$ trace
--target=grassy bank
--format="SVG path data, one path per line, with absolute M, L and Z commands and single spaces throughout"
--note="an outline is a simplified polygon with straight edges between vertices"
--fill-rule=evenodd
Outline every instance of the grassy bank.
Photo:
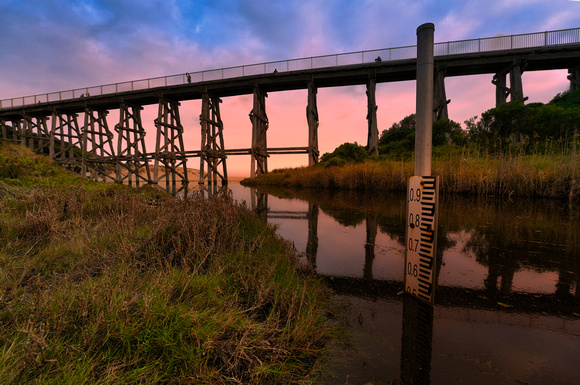
M 456 151 L 436 156 L 433 162 L 433 174 L 440 176 L 440 188 L 443 193 L 454 193 L 487 196 L 497 195 L 504 196 L 539 197 L 560 198 L 578 202 L 580 198 L 580 156 L 555 154 L 513 155 L 501 155 L 493 156 L 485 154 L 471 153 L 456 149 Z M 252 180 L 247 179 L 242 182 L 247 185 L 264 185 L 300 188 L 379 191 L 405 191 L 407 178 L 413 174 L 414 160 L 368 159 L 364 162 L 347 164 L 340 166 L 318 166 L 277 170 Z
M 124 186 L 97 184 L 73 175 L 22 148 L 0 141 L 0 383 L 74 384 L 87 383 L 212 383 L 253 383 L 302 382 L 311 377 L 328 331 L 322 311 L 327 294 L 321 283 L 296 267 L 296 256 L 292 248 L 250 212 L 227 198 L 176 200 L 152 190 L 135 191 Z

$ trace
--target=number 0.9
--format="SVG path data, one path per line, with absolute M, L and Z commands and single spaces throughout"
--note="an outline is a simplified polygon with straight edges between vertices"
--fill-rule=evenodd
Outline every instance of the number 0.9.
M 421 197 L 421 189 L 415 189 L 411 188 L 409 191 L 409 201 L 420 201 Z

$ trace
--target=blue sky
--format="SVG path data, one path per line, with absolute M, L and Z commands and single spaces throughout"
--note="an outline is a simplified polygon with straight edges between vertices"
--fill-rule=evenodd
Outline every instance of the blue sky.
M 562 0 L 490 0 L 486 1 L 426 0 L 361 0 L 298 1 L 294 0 L 191 1 L 180 0 L 0 0 L 0 99 L 166 75 L 269 61 L 416 44 L 416 28 L 426 22 L 434 22 L 436 42 L 580 27 L 580 1 Z M 343 141 L 366 141 L 366 101 L 363 88 L 349 87 L 320 91 L 319 96 L 321 127 L 321 151 L 330 151 Z M 305 96 L 298 91 L 269 96 L 268 103 L 271 125 L 269 145 L 306 145 Z M 494 106 L 494 90 L 488 77 L 446 79 L 451 119 L 461 122 Z M 379 130 L 384 130 L 414 110 L 414 81 L 398 84 L 379 85 L 377 97 L 379 108 Z M 565 70 L 553 73 L 524 74 L 524 93 L 533 101 L 547 102 L 558 92 L 564 91 L 568 86 Z M 231 124 L 231 142 L 245 141 L 250 134 L 248 113 L 252 106 L 248 97 L 224 101 L 222 109 L 227 130 Z M 197 125 L 199 112 L 195 111 L 184 121 Z M 342 105 L 352 106 L 352 112 L 346 116 Z M 275 123 L 285 126 L 284 133 L 276 131 Z M 289 163 L 296 164 L 307 162 L 305 157 Z

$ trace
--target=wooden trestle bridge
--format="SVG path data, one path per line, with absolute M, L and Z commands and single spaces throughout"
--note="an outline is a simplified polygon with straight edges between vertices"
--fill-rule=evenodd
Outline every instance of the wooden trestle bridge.
M 308 154 L 310 166 L 318 161 L 318 133 L 317 88 L 366 84 L 368 105 L 368 151 L 374 155 L 378 154 L 378 132 L 375 95 L 376 83 L 414 80 L 416 76 L 416 46 L 409 46 L 257 64 L 125 82 L 31 96 L 0 100 L 0 126 L 2 138 L 17 141 L 35 150 L 44 152 L 64 166 L 94 179 L 139 185 L 146 183 L 158 185 L 175 194 L 187 190 L 187 161 L 192 158 L 200 158 L 199 184 L 228 184 L 226 157 L 234 155 L 251 155 L 251 177 L 267 172 L 267 157 L 273 154 Z M 568 69 L 571 90 L 580 88 L 580 28 L 573 29 L 448 42 L 435 43 L 434 120 L 448 117 L 444 77 L 489 74 L 496 89 L 496 104 L 506 103 L 509 95 L 511 100 L 525 100 L 522 82 L 522 72 L 561 69 Z M 308 131 L 308 145 L 304 147 L 267 148 L 268 118 L 266 112 L 267 92 L 308 89 L 306 112 Z M 252 140 L 250 149 L 226 149 L 223 136 L 224 127 L 220 111 L 221 97 L 253 94 L 253 107 L 250 113 L 252 125 Z M 201 99 L 201 150 L 190 151 L 184 147 L 180 101 Z M 141 115 L 142 106 L 158 104 L 158 114 L 154 122 L 156 129 L 155 151 L 147 152 L 145 145 L 145 131 Z M 112 129 L 107 117 L 111 110 L 118 110 L 119 118 Z

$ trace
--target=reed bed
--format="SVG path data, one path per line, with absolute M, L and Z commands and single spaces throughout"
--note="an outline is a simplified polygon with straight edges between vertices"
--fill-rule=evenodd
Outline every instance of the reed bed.
M 322 284 L 300 265 L 292 246 L 275 235 L 273 229 L 259 221 L 254 214 L 225 196 L 208 199 L 200 197 L 177 200 L 152 190 L 138 192 L 126 187 L 93 183 L 74 176 L 30 154 L 3 152 L 7 144 L 0 143 L 3 163 L 15 166 L 0 168 L 0 383 L 13 384 L 128 384 L 167 383 L 200 384 L 306 382 L 310 380 L 329 330 L 323 312 L 328 293 Z
M 437 157 L 433 161 L 432 172 L 440 177 L 440 192 L 485 196 L 507 196 L 556 198 L 576 201 L 580 200 L 580 158 L 576 155 L 550 154 L 518 155 L 500 155 L 494 156 L 461 152 Z M 247 185 L 260 185 L 281 186 L 297 188 L 356 190 L 367 191 L 405 191 L 408 177 L 413 174 L 414 166 L 413 159 L 401 161 L 387 159 L 375 160 L 371 159 L 364 162 L 330 167 L 318 166 L 276 170 L 252 180 L 247 179 L 242 182 Z

